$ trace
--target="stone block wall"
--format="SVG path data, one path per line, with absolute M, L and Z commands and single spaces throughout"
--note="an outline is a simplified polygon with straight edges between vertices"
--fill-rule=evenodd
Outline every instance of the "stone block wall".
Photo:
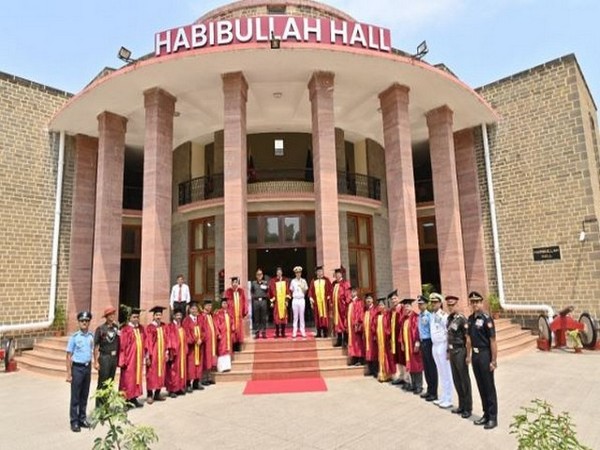
M 589 93 L 581 87 L 582 76 L 574 55 L 569 55 L 482 87 L 478 90 L 491 104 L 501 117 L 500 123 L 490 129 L 490 149 L 506 301 L 510 303 L 549 303 L 556 311 L 570 304 L 576 305 L 576 312 L 589 311 L 597 316 L 600 312 L 600 244 L 597 231 L 597 177 L 590 177 L 590 171 L 598 172 L 598 165 L 590 148 L 591 136 L 586 140 L 585 122 L 589 122 L 590 112 L 596 118 L 596 112 L 587 97 Z M 476 135 L 478 164 L 486 240 L 487 265 L 491 291 L 496 287 L 488 196 L 480 131 Z M 560 246 L 561 260 L 533 261 L 533 248 Z M 585 242 L 578 241 L 583 221 L 593 221 L 585 225 L 590 232 Z M 581 106 L 588 103 L 587 110 Z
M 52 237 L 53 232 L 59 140 L 58 134 L 48 133 L 48 123 L 53 114 L 70 98 L 70 94 L 24 79 L 0 72 L 0 177 L 0 272 L 2 276 L 0 282 L 0 324 L 14 324 L 46 320 L 48 316 L 48 302 L 50 289 Z M 67 294 L 72 192 L 74 167 L 74 148 L 72 139 L 66 139 L 61 223 L 59 247 L 57 303 L 66 309 Z M 25 332 L 10 335 L 32 334 Z

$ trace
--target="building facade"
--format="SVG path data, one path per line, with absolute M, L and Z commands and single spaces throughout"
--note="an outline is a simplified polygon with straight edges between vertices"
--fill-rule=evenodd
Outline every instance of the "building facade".
M 231 275 L 250 280 L 258 266 L 270 275 L 279 264 L 289 273 L 294 265 L 301 265 L 309 279 L 315 266 L 323 264 L 328 275 L 341 265 L 347 269 L 347 277 L 363 291 L 382 295 L 397 288 L 402 296 L 416 296 L 425 282 L 464 300 L 469 290 L 500 294 L 508 304 L 547 304 L 558 310 L 569 303 L 598 316 L 600 246 L 597 221 L 600 191 L 596 108 L 574 56 L 567 56 L 474 90 L 463 83 L 443 66 L 433 66 L 392 46 L 389 30 L 359 23 L 341 11 L 311 0 L 270 1 L 242 0 L 210 12 L 191 25 L 155 34 L 155 52 L 118 70 L 105 70 L 75 97 L 7 74 L 0 77 L 2 163 L 0 169 L 3 283 L 0 327 L 43 320 L 48 316 L 48 298 L 53 296 L 70 329 L 78 310 L 90 308 L 97 318 L 107 305 L 151 306 L 168 302 L 169 288 L 178 274 L 185 274 L 195 299 L 216 298 Z M 492 230 L 497 230 L 499 245 L 495 247 Z

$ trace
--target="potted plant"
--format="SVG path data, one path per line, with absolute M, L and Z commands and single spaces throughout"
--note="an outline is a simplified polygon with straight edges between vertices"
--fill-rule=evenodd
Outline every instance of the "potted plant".
M 55 336 L 64 336 L 65 332 L 66 324 L 66 312 L 65 308 L 63 304 L 57 303 L 55 307 L 55 311 L 54 320 L 52 324 L 52 328 L 54 332 Z
M 500 316 L 501 309 L 502 309 L 500 304 L 499 297 L 495 294 L 490 294 L 488 297 L 488 301 L 491 315 L 493 319 L 498 319 Z

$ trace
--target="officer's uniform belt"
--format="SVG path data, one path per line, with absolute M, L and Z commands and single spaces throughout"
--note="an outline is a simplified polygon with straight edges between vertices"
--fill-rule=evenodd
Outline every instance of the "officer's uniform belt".
M 117 356 L 117 351 L 115 350 L 111 350 L 113 351 L 102 351 L 100 352 L 100 356 Z
M 449 344 L 449 348 L 452 349 L 461 349 L 465 348 L 465 345 L 463 344 Z
M 473 352 L 477 354 L 481 352 L 486 352 L 490 350 L 490 348 L 488 347 L 473 347 Z
M 82 363 L 76 362 L 72 362 L 72 365 L 76 367 L 89 367 L 91 363 L 92 362 Z

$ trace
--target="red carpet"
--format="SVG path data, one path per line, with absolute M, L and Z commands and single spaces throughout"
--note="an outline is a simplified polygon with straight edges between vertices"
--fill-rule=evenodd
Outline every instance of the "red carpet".
M 247 382 L 243 395 L 275 394 L 290 393 L 321 392 L 327 391 L 327 386 L 323 378 L 317 378 L 282 379 L 260 380 L 254 380 Z
M 252 379 L 248 382 L 244 391 L 244 395 L 286 393 L 313 392 L 326 391 L 327 387 L 325 382 L 321 377 L 319 365 L 317 346 L 313 333 L 307 333 L 307 340 L 298 335 L 297 340 L 292 340 L 290 329 L 286 330 L 286 338 L 274 339 L 274 330 L 270 328 L 267 332 L 268 339 L 254 339 L 254 353 Z

